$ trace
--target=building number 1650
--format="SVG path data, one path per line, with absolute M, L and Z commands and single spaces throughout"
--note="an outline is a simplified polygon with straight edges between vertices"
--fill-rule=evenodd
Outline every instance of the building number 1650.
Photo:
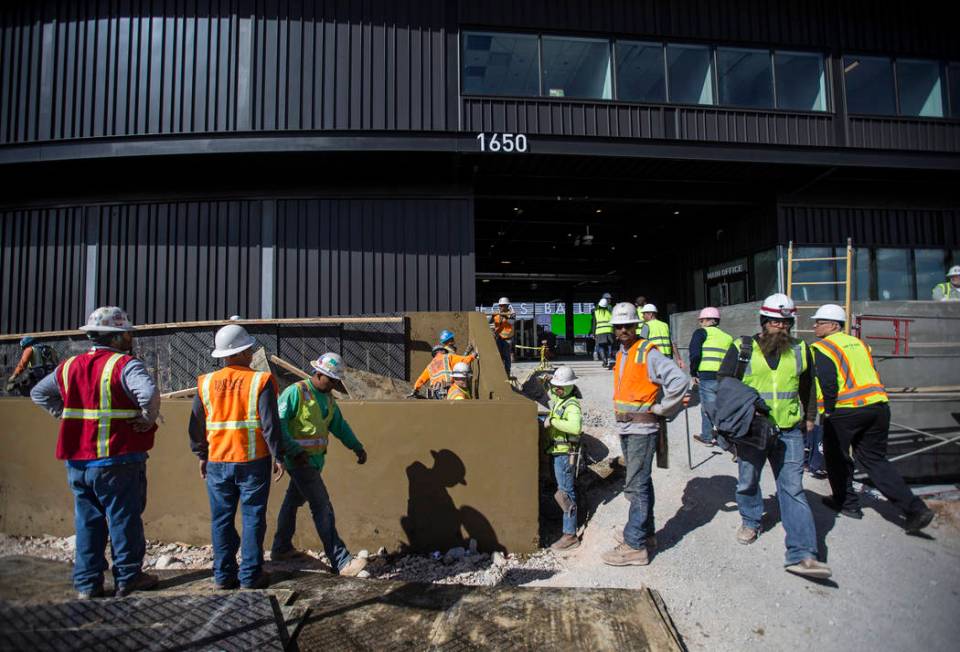
M 480 133 L 475 137 L 479 142 L 481 152 L 503 152 L 507 153 L 514 152 L 524 153 L 528 151 L 527 135 L 522 134 L 502 133 L 504 134 L 492 133 L 490 134 Z

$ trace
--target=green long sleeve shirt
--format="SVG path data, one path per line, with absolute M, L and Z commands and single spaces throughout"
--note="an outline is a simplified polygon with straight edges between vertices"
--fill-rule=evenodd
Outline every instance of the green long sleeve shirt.
M 555 418 L 551 416 L 550 422 L 551 427 L 567 435 L 569 439 L 574 440 L 580 436 L 582 428 L 582 412 L 580 404 L 577 399 L 568 400 L 562 415 L 563 416 Z M 551 415 L 555 407 L 566 399 L 561 399 L 551 394 Z
M 278 403 L 280 421 L 286 455 L 284 461 L 286 467 L 291 469 L 294 465 L 293 459 L 304 450 L 290 433 L 289 424 L 299 411 L 301 400 L 301 393 L 295 384 L 287 387 L 280 396 Z M 349 425 L 343 417 L 339 406 L 334 406 L 334 414 L 329 427 L 329 432 L 336 437 L 348 448 L 356 452 L 363 450 L 363 445 L 357 438 Z M 325 453 L 309 453 L 309 463 L 320 472 L 325 464 Z M 311 383 L 309 387 L 319 405 L 323 417 L 327 418 L 327 401 Z

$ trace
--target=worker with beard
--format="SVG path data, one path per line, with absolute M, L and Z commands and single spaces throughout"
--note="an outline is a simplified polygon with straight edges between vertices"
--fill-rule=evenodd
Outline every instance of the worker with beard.
M 718 373 L 718 377 L 738 377 L 738 360 L 744 359 L 741 382 L 756 391 L 770 410 L 766 416 L 779 432 L 763 449 L 744 444 L 737 445 L 739 473 L 736 498 L 742 521 L 737 533 L 737 542 L 747 545 L 756 541 L 760 533 L 763 510 L 763 498 L 759 481 L 765 461 L 769 462 L 775 478 L 781 518 L 786 534 L 785 571 L 806 577 L 824 579 L 832 575 L 829 567 L 818 561 L 818 545 L 814 519 L 802 486 L 802 468 L 804 456 L 804 428 L 813 429 L 817 407 L 814 364 L 810 350 L 804 342 L 789 335 L 797 316 L 793 300 L 783 294 L 774 294 L 764 300 L 759 312 L 761 332 L 751 338 L 737 338 L 726 354 Z

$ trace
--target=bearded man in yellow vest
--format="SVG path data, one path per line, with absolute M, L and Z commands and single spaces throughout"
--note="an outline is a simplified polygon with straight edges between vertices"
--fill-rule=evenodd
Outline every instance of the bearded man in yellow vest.
M 279 414 L 286 450 L 285 464 L 291 479 L 279 513 L 277 527 L 272 547 L 271 560 L 278 561 L 306 556 L 293 548 L 292 539 L 295 532 L 297 511 L 306 501 L 309 505 L 315 526 L 327 556 L 336 572 L 345 576 L 357 576 L 364 568 L 368 560 L 353 557 L 337 533 L 333 507 L 321 475 L 331 433 L 356 454 L 358 464 L 365 464 L 367 457 L 366 451 L 344 418 L 332 394 L 333 388 L 345 394 L 342 380 L 345 370 L 342 358 L 334 353 L 326 353 L 310 363 L 315 372 L 311 378 L 300 381 L 286 388 L 279 399 Z
M 745 444 L 736 445 L 739 476 L 736 491 L 736 499 L 742 522 L 736 534 L 737 542 L 747 545 L 756 541 L 760 533 L 763 511 L 763 497 L 759 482 L 763 467 L 768 461 L 774 474 L 782 524 L 786 533 L 785 571 L 816 579 L 825 579 L 831 576 L 830 568 L 818 560 L 818 543 L 815 522 L 802 485 L 804 449 L 803 428 L 813 429 L 816 413 L 816 394 L 811 353 L 805 343 L 789 335 L 795 322 L 796 310 L 794 302 L 785 294 L 774 294 L 765 299 L 759 311 L 762 332 L 750 338 L 737 338 L 726 354 L 718 372 L 721 384 L 734 377 L 757 392 L 768 408 L 768 414 L 753 417 L 767 419 L 780 431 L 763 449 Z M 720 398 L 723 393 L 718 389 L 717 411 L 721 410 Z
M 277 411 L 277 384 L 271 374 L 250 369 L 255 341 L 240 324 L 228 324 L 216 333 L 213 357 L 223 359 L 225 364 L 220 370 L 199 376 L 189 427 L 191 449 L 200 459 L 200 475 L 205 480 L 211 509 L 212 540 L 214 552 L 214 582 L 218 589 L 248 588 L 259 589 L 269 585 L 269 576 L 263 569 L 263 541 L 266 531 L 266 515 L 270 484 L 271 459 L 280 460 L 283 450 Z M 238 536 L 234 523 L 238 504 L 242 519 L 242 537 Z M 272 464 L 276 482 L 284 473 L 278 460 Z M 238 568 L 236 558 L 239 549 L 243 560 Z
M 844 309 L 837 305 L 827 304 L 820 307 L 814 315 L 815 334 L 820 339 L 812 345 L 815 359 L 817 380 L 822 398 L 824 433 L 823 446 L 827 471 L 833 495 L 822 500 L 828 507 L 848 517 L 859 519 L 863 516 L 858 495 L 853 489 L 854 457 L 866 472 L 877 489 L 906 515 L 905 528 L 907 532 L 917 532 L 930 524 L 934 514 L 919 497 L 915 496 L 886 456 L 890 419 L 888 398 L 875 367 L 868 346 L 858 338 L 843 333 L 846 316 Z

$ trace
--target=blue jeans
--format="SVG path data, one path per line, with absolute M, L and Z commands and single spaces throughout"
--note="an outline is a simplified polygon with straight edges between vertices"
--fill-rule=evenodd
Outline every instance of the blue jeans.
M 700 379 L 698 383 L 698 387 L 701 406 L 701 416 L 702 422 L 701 437 L 708 441 L 714 441 L 713 424 L 711 417 L 715 410 L 718 380 L 714 379 Z
M 786 547 L 785 564 L 790 565 L 807 558 L 816 559 L 818 550 L 814 520 L 802 486 L 803 436 L 799 428 L 782 432 L 779 439 L 764 451 L 745 445 L 738 446 L 739 480 L 737 486 L 736 499 L 744 526 L 759 530 L 763 512 L 763 500 L 759 481 L 764 462 L 769 459 L 775 478 L 782 523 L 786 532 L 785 543 Z
M 214 577 L 217 584 L 229 584 L 238 578 L 242 586 L 248 586 L 256 580 L 262 571 L 263 563 L 263 541 L 266 529 L 266 515 L 272 462 L 269 456 L 258 460 L 242 463 L 208 462 L 206 482 L 211 510 L 212 539 L 214 554 Z M 238 535 L 234 522 L 239 503 L 242 521 L 242 539 Z M 236 558 L 238 550 L 242 550 L 242 561 L 238 569 Z
M 272 546 L 272 553 L 287 552 L 293 548 L 292 541 L 296 527 L 297 508 L 308 502 L 315 526 L 327 556 L 337 571 L 346 566 L 352 558 L 348 550 L 336 531 L 334 510 L 320 472 L 310 465 L 297 468 L 288 468 L 290 481 L 279 513 L 277 527 Z
M 635 549 L 642 549 L 647 538 L 655 534 L 654 519 L 655 494 L 651 474 L 653 457 L 656 447 L 657 433 L 639 434 L 621 435 L 621 445 L 625 460 L 626 472 L 624 487 L 624 494 L 629 502 L 628 520 L 623 532 L 624 543 Z
M 812 431 L 807 434 L 807 445 L 809 452 L 805 461 L 810 472 L 823 472 L 825 469 L 825 465 L 822 447 L 823 435 L 823 430 L 822 426 L 817 424 Z
M 563 533 L 568 534 L 575 535 L 577 530 L 577 514 L 575 488 L 574 467 L 569 463 L 569 454 L 559 454 L 554 456 L 554 473 L 557 483 L 558 489 L 567 494 L 573 504 L 570 511 L 563 513 Z
M 108 532 L 112 548 L 114 582 L 117 587 L 132 582 L 141 572 L 146 546 L 141 516 L 146 504 L 146 480 L 145 461 L 107 466 L 81 468 L 67 467 L 68 483 L 75 497 L 75 515 L 76 545 L 73 578 L 75 588 L 79 591 L 91 591 L 102 587 L 104 571 L 108 568 L 105 554 Z

